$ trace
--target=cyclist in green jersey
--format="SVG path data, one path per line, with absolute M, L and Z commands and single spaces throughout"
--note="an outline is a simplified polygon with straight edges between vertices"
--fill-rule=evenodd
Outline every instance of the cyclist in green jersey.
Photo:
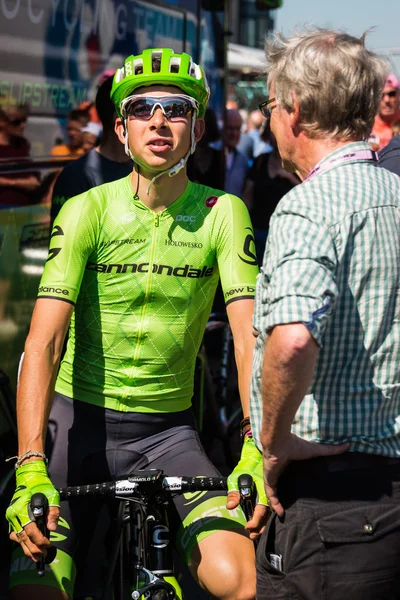
M 20 544 L 11 561 L 10 598 L 69 599 L 74 593 L 75 572 L 90 536 L 91 519 L 63 502 L 61 508 L 56 487 L 105 480 L 139 468 L 161 468 L 169 475 L 218 475 L 199 444 L 191 409 L 195 360 L 220 277 L 233 336 L 244 416 L 248 417 L 249 385 L 254 344 L 251 323 L 257 266 L 252 229 L 247 209 L 241 200 L 222 191 L 189 182 L 185 164 L 202 134 L 209 91 L 204 73 L 188 54 L 176 54 L 170 49 L 153 49 L 127 58 L 123 68 L 116 71 L 111 95 L 117 111 L 116 132 L 135 166 L 130 176 L 95 188 L 66 202 L 53 225 L 49 252 L 26 345 L 17 398 L 19 438 L 16 491 L 7 512 L 12 539 Z M 255 596 L 254 547 L 244 530 L 245 520 L 238 506 L 237 475 L 244 471 L 254 475 L 260 495 L 254 518 L 246 527 L 254 538 L 260 530 L 266 510 L 262 483 L 261 456 L 247 430 L 241 461 L 231 476 L 228 502 L 218 492 L 176 498 L 176 541 L 195 578 L 214 598 L 249 599 Z M 48 527 L 58 555 L 43 579 L 37 579 L 33 570 L 27 568 L 22 553 L 36 561 L 50 543 L 40 534 L 28 510 L 30 497 L 39 490 L 49 498 Z M 49 415 L 53 431 L 51 457 L 47 468 L 44 444 Z M 58 371 L 60 353 L 69 327 L 68 347 Z

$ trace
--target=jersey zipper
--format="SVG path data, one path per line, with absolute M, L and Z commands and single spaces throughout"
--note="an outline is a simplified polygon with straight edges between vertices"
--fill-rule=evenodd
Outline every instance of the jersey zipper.
M 156 248 L 157 234 L 158 229 L 160 220 L 158 213 L 154 213 L 154 223 L 150 254 L 149 265 L 148 277 L 147 279 L 145 295 L 143 303 L 140 325 L 136 347 L 133 359 L 135 364 L 138 358 L 141 344 L 144 331 L 144 323 L 147 311 L 148 304 L 148 300 L 151 290 L 151 285 L 153 270 L 154 257 Z M 133 374 L 135 367 L 134 365 L 132 372 L 132 379 L 134 379 Z

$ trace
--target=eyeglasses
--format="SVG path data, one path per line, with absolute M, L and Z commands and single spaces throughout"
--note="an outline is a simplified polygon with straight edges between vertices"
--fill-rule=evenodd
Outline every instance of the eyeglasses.
M 272 114 L 272 110 L 276 107 L 271 107 L 270 104 L 276 100 L 275 96 L 259 104 L 259 109 L 262 114 L 266 119 L 270 119 Z
M 14 119 L 8 119 L 8 123 L 13 126 L 19 126 L 26 123 L 27 119 L 26 117 L 22 117 L 24 118 Z
M 382 98 L 384 98 L 386 96 L 391 97 L 395 97 L 397 94 L 398 93 L 397 90 L 389 90 L 391 91 L 383 92 L 382 94 Z
M 156 108 L 160 108 L 164 116 L 170 121 L 185 118 L 193 112 L 198 110 L 198 105 L 197 101 L 189 96 L 183 95 L 159 97 L 144 96 L 138 95 L 132 95 L 125 99 L 121 104 L 121 113 L 124 118 L 128 117 L 132 117 L 136 119 L 149 120 L 154 114 Z

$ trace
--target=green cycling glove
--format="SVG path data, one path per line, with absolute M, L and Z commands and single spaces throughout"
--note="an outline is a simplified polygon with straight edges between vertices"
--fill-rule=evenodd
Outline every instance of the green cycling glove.
M 247 436 L 244 441 L 242 449 L 240 461 L 239 462 L 228 478 L 228 492 L 234 491 L 238 491 L 238 479 L 240 475 L 245 474 L 251 475 L 255 484 L 257 493 L 256 498 L 256 504 L 268 505 L 267 497 L 264 486 L 263 473 L 263 457 L 261 452 L 257 449 L 251 436 Z
M 16 472 L 16 482 L 17 486 L 12 499 L 6 513 L 6 517 L 10 526 L 10 531 L 13 530 L 19 534 L 25 526 L 34 520 L 30 507 L 31 496 L 36 493 L 43 493 L 48 499 L 49 506 L 60 506 L 60 499 L 59 494 L 48 477 L 47 469 L 45 463 L 40 460 L 35 460 L 19 467 Z

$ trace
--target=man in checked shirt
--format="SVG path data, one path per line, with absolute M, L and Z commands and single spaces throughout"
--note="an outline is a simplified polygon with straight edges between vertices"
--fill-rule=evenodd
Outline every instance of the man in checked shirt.
M 291 598 L 335 600 L 370 598 L 388 600 L 400 597 L 400 233 L 400 178 L 377 166 L 376 157 L 367 144 L 386 77 L 385 68 L 377 56 L 365 48 L 364 35 L 360 40 L 340 31 L 308 30 L 287 41 L 279 35 L 266 43 L 269 99 L 259 107 L 269 119 L 285 169 L 297 172 L 303 181 L 282 199 L 271 220 L 263 266 L 257 285 L 254 326 L 258 335 L 254 357 L 251 406 L 251 422 L 254 439 L 264 458 L 265 487 L 273 513 L 259 544 L 257 554 L 257 598 L 277 600 Z

